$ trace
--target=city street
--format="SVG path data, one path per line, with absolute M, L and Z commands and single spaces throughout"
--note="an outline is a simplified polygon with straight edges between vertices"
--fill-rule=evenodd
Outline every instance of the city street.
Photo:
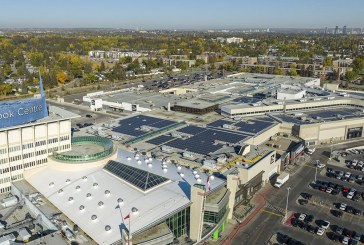
M 287 187 L 291 188 L 289 197 L 288 208 L 289 212 L 303 213 L 312 214 L 316 220 L 329 220 L 333 225 L 335 224 L 355 230 L 359 232 L 363 232 L 363 226 L 364 216 L 355 216 L 351 214 L 345 213 L 342 218 L 336 218 L 330 212 L 330 208 L 324 204 L 331 204 L 344 202 L 364 210 L 364 203 L 361 199 L 358 203 L 345 198 L 340 192 L 337 196 L 309 188 L 309 183 L 314 182 L 316 168 L 312 162 L 316 159 L 326 163 L 328 157 L 327 154 L 330 154 L 331 148 L 318 148 L 311 157 L 309 162 L 301 165 L 299 170 L 294 174 L 282 188 L 278 189 L 274 188 L 271 192 L 266 195 L 266 205 L 258 216 L 253 219 L 245 228 L 241 229 L 231 243 L 232 245 L 245 244 L 266 244 L 273 235 L 280 232 L 288 235 L 307 244 L 332 244 L 332 241 L 328 239 L 326 235 L 320 236 L 312 234 L 297 227 L 293 227 L 283 224 L 284 212 L 286 204 L 287 192 Z M 324 206 L 308 204 L 303 206 L 296 202 L 302 192 L 313 194 L 312 198 L 323 202 Z M 353 186 L 364 192 L 364 188 L 352 183 L 345 182 L 324 176 L 327 170 L 323 169 L 322 172 L 318 170 L 317 175 L 317 179 L 334 182 L 346 186 Z M 350 148 L 363 144 L 363 141 L 335 145 L 335 150 Z

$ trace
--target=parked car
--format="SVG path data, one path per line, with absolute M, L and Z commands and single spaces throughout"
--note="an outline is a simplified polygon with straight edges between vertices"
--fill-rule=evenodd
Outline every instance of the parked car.
M 326 229 L 328 229 L 330 225 L 330 222 L 328 221 L 324 221 L 326 220 L 322 221 L 321 226 L 320 224 L 321 228 Z
M 345 211 L 347 207 L 347 204 L 343 203 L 341 203 L 339 209 L 343 211 Z
M 343 212 L 338 210 L 332 210 L 331 213 L 336 217 L 341 218 L 343 214 Z
M 325 233 L 325 229 L 324 229 L 320 227 L 319 226 L 316 230 L 316 234 L 320 236 L 321 236 Z

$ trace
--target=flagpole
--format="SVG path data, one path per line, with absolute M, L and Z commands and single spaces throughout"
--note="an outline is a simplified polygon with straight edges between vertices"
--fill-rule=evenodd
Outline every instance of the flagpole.
M 131 212 L 129 216 L 128 231 L 128 245 L 130 245 L 130 235 L 131 233 L 130 228 L 131 214 Z

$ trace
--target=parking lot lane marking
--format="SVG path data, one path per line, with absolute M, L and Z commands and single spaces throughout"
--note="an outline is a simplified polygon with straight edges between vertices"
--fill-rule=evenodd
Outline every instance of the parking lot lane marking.
M 266 213 L 280 217 L 284 217 L 284 215 L 277 213 L 262 209 L 261 211 Z

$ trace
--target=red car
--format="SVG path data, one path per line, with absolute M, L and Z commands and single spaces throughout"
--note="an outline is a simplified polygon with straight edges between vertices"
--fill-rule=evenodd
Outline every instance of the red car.
M 348 193 L 350 190 L 350 189 L 345 187 L 343 188 L 342 189 L 343 194 L 344 193 Z

